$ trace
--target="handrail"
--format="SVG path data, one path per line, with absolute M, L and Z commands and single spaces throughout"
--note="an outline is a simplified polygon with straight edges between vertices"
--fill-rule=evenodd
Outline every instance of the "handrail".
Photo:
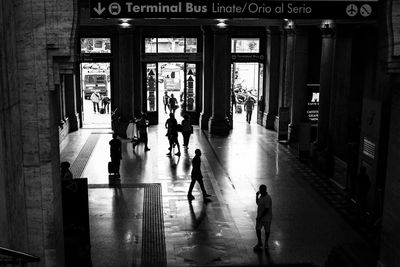
M 38 262 L 40 261 L 40 257 L 39 257 L 29 254 L 23 252 L 10 249 L 2 247 L 0 247 L 0 255 L 3 255 L 15 258 L 25 262 Z

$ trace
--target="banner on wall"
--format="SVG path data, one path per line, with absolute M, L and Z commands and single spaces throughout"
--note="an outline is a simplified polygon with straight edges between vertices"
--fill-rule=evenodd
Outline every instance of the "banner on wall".
M 276 19 L 375 19 L 377 12 L 377 1 L 281 1 L 243 0 L 170 0 L 166 1 L 158 0 L 137 0 L 133 1 L 99 0 L 90 0 L 90 10 L 91 18 L 213 18 L 217 19 L 228 18 L 253 18 Z

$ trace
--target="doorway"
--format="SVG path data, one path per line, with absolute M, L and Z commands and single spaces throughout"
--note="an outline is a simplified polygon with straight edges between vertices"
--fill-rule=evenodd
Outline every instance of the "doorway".
M 110 63 L 106 62 L 93 62 L 89 63 L 80 63 L 80 80 L 81 96 L 82 118 L 82 123 L 84 128 L 111 128 L 111 94 L 110 71 Z
M 262 98 L 263 86 L 263 64 L 256 62 L 233 62 L 231 65 L 231 97 L 230 106 L 231 122 L 233 127 L 233 121 L 236 123 L 242 124 L 246 123 L 253 124 L 257 123 L 258 107 L 259 98 Z M 252 101 L 254 107 L 251 116 L 250 123 L 246 117 L 246 108 L 247 100 Z
M 178 121 L 182 120 L 181 115 L 188 112 L 191 116 L 197 112 L 196 101 L 197 78 L 196 77 L 196 63 L 178 62 L 157 62 L 155 63 L 146 63 L 146 108 L 150 124 L 164 123 L 168 118 L 170 113 L 174 113 L 175 117 Z

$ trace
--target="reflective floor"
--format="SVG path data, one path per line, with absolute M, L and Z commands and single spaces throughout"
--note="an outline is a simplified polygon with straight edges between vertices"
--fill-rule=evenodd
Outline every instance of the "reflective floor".
M 123 157 L 120 170 L 121 176 L 121 188 L 107 188 L 111 181 L 107 172 L 111 129 L 86 129 L 70 134 L 60 146 L 62 159 L 73 163 L 87 140 L 93 133 L 100 136 L 80 176 L 88 178 L 92 258 L 94 266 L 141 266 L 145 253 L 151 253 L 152 247 L 166 253 L 165 264 L 169 266 L 242 266 L 265 264 L 311 263 L 322 267 L 332 248 L 340 243 L 355 242 L 364 242 L 363 238 L 303 179 L 301 175 L 316 175 L 308 170 L 304 171 L 296 158 L 283 146 L 276 141 L 276 133 L 257 125 L 238 122 L 230 135 L 224 138 L 211 136 L 195 127 L 188 150 L 182 149 L 182 156 L 167 157 L 168 143 L 165 136 L 166 130 L 162 124 L 149 127 L 149 151 L 144 153 L 144 145 L 138 145 L 134 150 L 130 141 L 122 139 Z M 273 218 L 269 243 L 269 250 L 255 253 L 252 248 L 256 244 L 255 223 L 256 206 L 255 195 L 260 184 L 266 184 L 273 201 Z M 143 215 L 144 203 L 144 184 L 157 183 L 161 185 L 162 219 L 164 224 L 142 231 L 152 220 Z M 189 203 L 186 196 L 190 182 L 191 160 L 197 147 L 202 150 L 202 168 L 206 190 L 212 195 L 209 202 L 204 203 L 197 184 L 194 190 L 195 200 Z M 163 239 L 149 240 L 144 237 L 150 231 L 160 231 Z

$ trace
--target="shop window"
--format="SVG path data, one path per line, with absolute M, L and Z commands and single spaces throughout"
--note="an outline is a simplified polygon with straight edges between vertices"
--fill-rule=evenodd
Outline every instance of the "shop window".
M 81 53 L 111 53 L 111 39 L 109 38 L 82 38 L 80 39 L 81 47 Z
M 232 38 L 231 41 L 231 53 L 259 53 L 259 45 L 260 41 L 259 38 Z

